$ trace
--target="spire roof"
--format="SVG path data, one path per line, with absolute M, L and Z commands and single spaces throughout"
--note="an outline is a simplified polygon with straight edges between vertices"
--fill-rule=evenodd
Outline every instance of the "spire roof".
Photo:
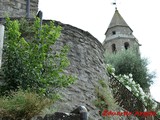
M 116 9 L 111 21 L 109 26 L 108 29 L 113 27 L 118 26 L 129 27 L 127 23 L 125 21 L 120 14 L 117 9 Z

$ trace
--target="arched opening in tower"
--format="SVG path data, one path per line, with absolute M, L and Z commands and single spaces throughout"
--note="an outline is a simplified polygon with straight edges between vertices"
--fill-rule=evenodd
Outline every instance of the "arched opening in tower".
M 129 43 L 127 42 L 124 43 L 124 48 L 127 50 L 129 47 Z
M 116 53 L 116 45 L 114 44 L 112 44 L 111 48 L 112 46 L 112 52 L 115 53 Z

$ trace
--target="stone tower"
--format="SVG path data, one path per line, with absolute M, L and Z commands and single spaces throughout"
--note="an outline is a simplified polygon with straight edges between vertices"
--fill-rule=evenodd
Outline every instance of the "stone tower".
M 133 31 L 128 25 L 122 17 L 117 9 L 116 9 L 111 21 L 107 30 L 105 34 L 106 37 L 104 41 L 103 45 L 105 49 L 105 51 L 109 52 L 110 53 L 116 53 L 116 52 L 130 48 L 133 48 L 135 45 L 135 47 L 137 51 L 138 52 L 139 52 L 139 48 L 140 44 L 139 44 L 137 39 L 136 39 L 132 33 Z
M 0 18 L 2 18 L 6 17 L 6 15 L 10 17 L 15 17 L 13 18 L 17 17 L 15 18 L 20 17 L 25 17 L 30 18 L 35 17 L 36 13 L 37 15 L 38 9 L 38 1 L 40 0 L 0 0 Z

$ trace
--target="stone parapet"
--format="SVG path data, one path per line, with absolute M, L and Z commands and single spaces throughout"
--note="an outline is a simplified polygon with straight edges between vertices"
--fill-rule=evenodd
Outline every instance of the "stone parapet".
M 13 17 L 26 17 L 27 13 L 27 2 L 28 4 L 27 0 L 0 0 L 0 16 L 1 18 L 6 16 Z M 38 0 L 29 0 L 30 6 L 29 4 L 30 8 L 29 6 L 30 16 L 28 17 L 34 17 L 36 14 L 38 10 Z

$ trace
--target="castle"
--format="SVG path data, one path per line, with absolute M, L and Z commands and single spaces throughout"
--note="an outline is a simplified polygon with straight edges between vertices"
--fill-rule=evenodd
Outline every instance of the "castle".
M 110 24 L 105 34 L 106 38 L 104 41 L 103 45 L 93 36 L 89 33 L 85 31 L 70 25 L 65 24 L 55 21 L 55 23 L 63 27 L 61 35 L 54 48 L 67 44 L 71 47 L 70 51 L 68 55 L 71 65 L 67 69 L 68 74 L 72 74 L 77 75 L 78 79 L 76 83 L 63 90 L 62 89 L 63 99 L 57 102 L 54 106 L 58 108 L 58 111 L 64 112 L 68 112 L 81 105 L 87 107 L 89 114 L 91 120 L 95 120 L 102 119 L 98 112 L 99 111 L 92 102 L 96 99 L 95 87 L 98 86 L 98 81 L 102 79 L 107 83 L 109 78 L 106 72 L 103 53 L 107 50 L 111 53 L 115 53 L 123 49 L 127 49 L 133 46 L 140 46 L 137 39 L 132 34 L 133 31 L 127 24 L 122 17 L 118 11 L 119 10 L 115 10 L 115 12 Z M 0 9 L 0 18 L 3 18 L 7 12 L 11 17 L 24 17 L 31 18 L 37 14 L 38 8 L 38 0 L 9 0 L 3 1 L 5 0 L 1 0 Z M 43 22 L 47 22 L 47 20 L 43 20 Z

